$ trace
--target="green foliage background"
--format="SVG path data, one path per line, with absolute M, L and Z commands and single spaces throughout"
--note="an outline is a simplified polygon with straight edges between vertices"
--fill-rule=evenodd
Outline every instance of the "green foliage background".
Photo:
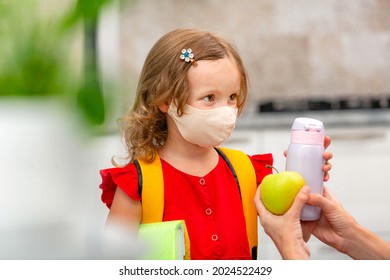
M 0 0 L 0 97 L 51 97 L 62 98 L 68 105 L 76 107 L 88 124 L 99 125 L 105 121 L 105 106 L 98 72 L 96 48 L 96 37 L 98 16 L 104 6 L 108 4 L 113 0 L 76 0 L 69 2 L 33 0 Z M 83 46 L 81 60 L 77 61 L 77 57 L 74 53 L 74 38 L 81 35 Z M 57 4 L 63 5 L 65 9 L 50 9 Z

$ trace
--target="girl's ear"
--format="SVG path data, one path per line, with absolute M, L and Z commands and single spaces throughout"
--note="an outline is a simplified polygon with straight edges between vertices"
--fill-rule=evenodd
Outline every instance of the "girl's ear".
M 161 112 L 166 113 L 167 113 L 169 107 L 169 103 L 167 102 L 165 103 L 163 103 L 159 105 L 158 106 Z

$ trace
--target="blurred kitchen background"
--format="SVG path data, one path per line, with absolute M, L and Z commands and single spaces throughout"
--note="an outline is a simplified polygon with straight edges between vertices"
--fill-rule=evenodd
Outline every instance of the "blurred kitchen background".
M 277 169 L 283 170 L 285 162 L 283 154 L 289 144 L 289 131 L 294 118 L 304 116 L 321 119 L 332 142 L 328 150 L 334 153 L 330 181 L 326 183 L 356 220 L 390 242 L 390 239 L 390 135 L 390 0 L 278 0 L 164 0 L 0 0 L 0 259 L 70 259 L 137 258 L 143 245 L 124 241 L 120 231 L 107 238 L 103 231 L 108 210 L 100 200 L 100 169 L 111 167 L 111 156 L 125 157 L 125 151 L 116 120 L 131 108 L 140 69 L 148 52 L 157 39 L 171 30 L 182 27 L 205 29 L 219 33 L 234 42 L 241 54 L 250 78 L 250 97 L 233 135 L 225 145 L 243 150 L 249 154 L 273 152 Z M 350 259 L 313 238 L 309 242 L 313 259 Z M 272 242 L 260 228 L 259 245 L 259 259 L 281 259 Z

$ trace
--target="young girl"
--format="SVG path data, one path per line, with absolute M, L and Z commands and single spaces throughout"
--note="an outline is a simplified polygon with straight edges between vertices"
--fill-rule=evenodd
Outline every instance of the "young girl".
M 176 220 L 185 220 L 191 246 L 191 259 L 250 259 L 256 257 L 249 247 L 242 201 L 233 172 L 226 161 L 215 149 L 229 137 L 235 125 L 236 118 L 241 112 L 247 96 L 248 89 L 246 72 L 237 50 L 224 39 L 212 33 L 189 29 L 179 29 L 168 33 L 157 41 L 148 54 L 139 80 L 136 99 L 131 112 L 125 119 L 124 136 L 128 150 L 129 162 L 126 166 L 102 170 L 102 201 L 110 208 L 108 223 L 119 220 L 124 223 L 138 225 L 142 219 L 141 197 L 139 189 L 139 177 L 135 160 L 141 160 L 146 162 L 161 161 L 164 185 L 164 206 L 163 221 Z M 273 164 L 272 154 L 248 156 L 255 171 L 257 186 L 265 176 L 273 171 L 265 166 Z M 331 165 L 326 162 L 324 169 L 326 178 Z M 331 153 L 325 153 L 324 159 L 331 159 Z

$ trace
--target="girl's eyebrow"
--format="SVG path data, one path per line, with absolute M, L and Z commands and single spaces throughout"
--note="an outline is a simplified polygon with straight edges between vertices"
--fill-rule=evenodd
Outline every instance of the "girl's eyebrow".
M 217 94 L 215 93 L 219 93 L 220 92 L 216 89 L 207 89 L 203 91 L 202 90 L 200 94 L 203 96 L 212 95 Z
M 203 91 L 202 90 L 202 94 L 213 94 L 221 92 L 219 89 L 213 88 L 209 88 L 207 89 Z M 231 94 L 236 94 L 240 93 L 241 89 L 242 88 L 238 88 L 238 89 L 231 91 Z

